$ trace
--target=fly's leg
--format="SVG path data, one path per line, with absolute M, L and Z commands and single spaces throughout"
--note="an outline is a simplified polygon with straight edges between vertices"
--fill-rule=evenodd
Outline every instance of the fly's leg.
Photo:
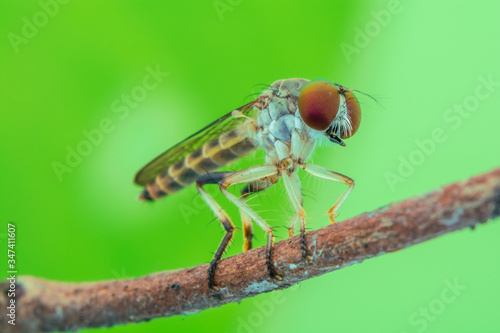
M 290 159 L 286 159 L 282 161 L 283 168 L 287 171 L 283 179 L 286 191 L 290 199 L 296 215 L 294 217 L 291 222 L 289 230 L 289 236 L 293 235 L 297 222 L 299 222 L 300 228 L 300 246 L 303 259 L 311 260 L 312 258 L 308 254 L 305 233 L 305 211 L 303 208 L 303 199 L 300 180 L 294 169 L 294 162 Z
M 348 189 L 345 190 L 335 203 L 328 211 L 329 216 L 332 223 L 336 223 L 336 215 L 341 206 L 345 200 L 354 188 L 354 181 L 350 178 L 339 173 L 331 171 L 322 167 L 316 165 L 308 164 L 301 164 L 300 167 L 312 175 L 320 178 L 332 181 L 343 183 L 348 185 Z
M 219 220 L 224 228 L 226 232 L 210 264 L 208 271 L 208 278 L 207 276 L 208 288 L 211 290 L 219 290 L 214 284 L 214 276 L 217 265 L 233 238 L 233 232 L 236 228 L 224 210 L 220 206 L 205 190 L 203 186 L 207 184 L 217 184 L 228 173 L 219 172 L 205 175 L 199 178 L 196 182 L 197 188 L 202 198 L 207 204 Z
M 247 199 L 250 195 L 266 189 L 270 187 L 275 184 L 278 180 L 280 176 L 270 177 L 272 178 L 257 181 L 250 183 L 246 186 L 244 188 L 241 193 L 241 201 L 245 203 Z M 240 213 L 243 227 L 243 232 L 244 240 L 243 251 L 245 252 L 252 248 L 253 229 L 251 217 L 247 214 L 244 210 L 240 209 Z
M 295 229 L 298 223 L 299 218 L 298 215 L 294 215 L 291 220 L 288 229 L 288 235 L 289 237 L 293 237 L 294 233 L 295 233 Z
M 295 172 L 283 177 L 284 182 L 286 191 L 287 192 L 293 206 L 296 214 L 289 229 L 289 234 L 293 235 L 295 226 L 299 221 L 300 229 L 300 242 L 301 252 L 303 259 L 311 259 L 307 253 L 307 249 L 305 233 L 305 211 L 302 206 L 302 202 L 303 204 L 300 182 L 300 180 Z
M 258 181 L 265 181 L 274 178 L 279 178 L 282 170 L 276 166 L 263 165 L 265 166 L 259 166 L 251 167 L 242 171 L 232 173 L 223 179 L 219 184 L 221 190 L 225 196 L 251 219 L 257 223 L 267 234 L 266 259 L 266 263 L 269 274 L 271 278 L 281 280 L 281 277 L 276 273 L 272 258 L 272 254 L 274 246 L 274 238 L 272 229 L 261 217 L 250 208 L 246 202 L 241 200 L 227 190 L 229 186 L 241 183 L 252 183 Z
M 242 222 L 243 230 L 243 235 L 244 239 L 243 250 L 245 252 L 251 249 L 252 249 L 253 228 L 252 221 L 251 217 L 246 213 L 242 210 L 240 208 L 240 214 Z M 241 202 L 245 202 L 245 198 L 243 197 Z

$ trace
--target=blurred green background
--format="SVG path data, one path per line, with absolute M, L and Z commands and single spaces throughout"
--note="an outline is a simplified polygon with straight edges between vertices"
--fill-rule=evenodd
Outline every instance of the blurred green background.
M 0 219 L 17 225 L 17 257 L 19 273 L 63 281 L 91 281 L 136 277 L 155 272 L 193 266 L 209 262 L 224 233 L 200 200 L 193 187 L 151 205 L 136 200 L 140 189 L 131 183 L 136 172 L 155 156 L 217 118 L 252 99 L 252 95 L 277 79 L 296 77 L 329 79 L 373 96 L 378 102 L 359 94 L 363 115 L 361 127 L 345 148 L 324 144 L 316 150 L 315 163 L 348 175 L 356 180 L 356 188 L 340 211 L 340 221 L 381 206 L 500 166 L 499 132 L 500 78 L 499 1 L 228 1 L 68 1 L 0 1 L 1 204 Z M 495 222 L 458 232 L 307 281 L 280 293 L 285 301 L 268 309 L 261 305 L 270 299 L 270 293 L 192 315 L 157 319 L 150 322 L 84 332 L 304 332 L 312 330 L 323 332 L 499 332 L 498 313 L 500 306 L 500 223 Z M 307 179 L 304 184 L 311 229 L 329 224 L 324 213 L 346 187 Z M 254 201 L 273 226 L 285 226 L 291 213 L 279 198 L 282 186 L 271 189 Z M 452 302 L 444 303 L 439 300 L 454 282 L 463 287 Z M 141 88 L 150 68 L 169 74 L 149 82 L 149 91 Z M 243 242 L 239 232 L 227 255 L 239 254 Z M 66 161 L 69 150 L 83 149 L 85 156 Z M 218 196 L 239 227 L 237 211 Z M 264 245 L 264 233 L 256 227 L 256 246 Z M 430 143 L 435 129 L 442 130 L 441 141 Z M 0 241 L 4 244 L 7 226 L 0 230 Z M 286 228 L 279 228 L 279 236 L 286 236 Z M 95 143 L 85 143 L 90 132 Z M 133 91 L 137 99 L 125 101 Z M 247 166 L 243 161 L 234 168 Z

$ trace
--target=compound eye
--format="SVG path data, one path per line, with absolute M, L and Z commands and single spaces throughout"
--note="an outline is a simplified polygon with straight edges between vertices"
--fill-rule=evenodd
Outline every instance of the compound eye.
M 322 79 L 309 81 L 302 89 L 298 98 L 298 105 L 300 114 L 305 123 L 310 127 L 316 130 L 322 131 L 328 128 L 336 116 L 339 108 L 340 95 L 335 85 L 330 81 Z
M 360 105 L 357 99 L 352 92 L 345 92 L 344 95 L 346 99 L 347 111 L 347 116 L 349 117 L 351 125 L 351 131 L 343 133 L 341 138 L 346 139 L 350 137 L 355 134 L 358 129 L 360 125 L 361 117 Z

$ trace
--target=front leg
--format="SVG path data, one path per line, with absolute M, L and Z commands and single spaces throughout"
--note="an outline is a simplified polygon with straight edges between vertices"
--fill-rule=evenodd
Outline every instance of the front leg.
M 316 165 L 303 163 L 299 166 L 312 175 L 324 179 L 332 181 L 344 183 L 344 184 L 348 185 L 348 189 L 345 190 L 335 203 L 328 211 L 329 216 L 332 223 L 336 223 L 336 216 L 338 211 L 345 200 L 354 188 L 354 180 L 346 176 L 341 174 Z

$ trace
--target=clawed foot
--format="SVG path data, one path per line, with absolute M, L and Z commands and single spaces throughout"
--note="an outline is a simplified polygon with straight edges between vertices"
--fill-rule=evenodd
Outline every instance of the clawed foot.
M 276 280 L 282 280 L 282 276 L 278 275 L 275 269 L 274 263 L 272 259 L 272 249 L 270 248 L 269 247 L 266 251 L 266 264 L 268 272 L 269 275 L 271 279 Z
M 217 265 L 218 262 L 216 260 L 212 260 L 209 266 L 209 268 L 207 274 L 207 279 L 208 287 L 211 292 L 217 292 L 220 290 L 216 285 L 215 287 L 214 280 L 215 272 Z
M 300 239 L 300 244 L 301 252 L 303 260 L 307 263 L 310 263 L 313 259 L 313 257 L 312 256 L 308 254 L 307 245 L 305 234 L 305 230 L 301 230 Z
M 338 222 L 337 219 L 336 212 L 335 212 L 331 210 L 329 212 L 328 210 L 329 218 L 331 223 L 334 224 Z
M 282 279 L 282 277 L 275 272 L 274 269 L 270 270 L 269 271 L 269 267 L 268 266 L 269 275 L 271 279 L 281 281 Z

